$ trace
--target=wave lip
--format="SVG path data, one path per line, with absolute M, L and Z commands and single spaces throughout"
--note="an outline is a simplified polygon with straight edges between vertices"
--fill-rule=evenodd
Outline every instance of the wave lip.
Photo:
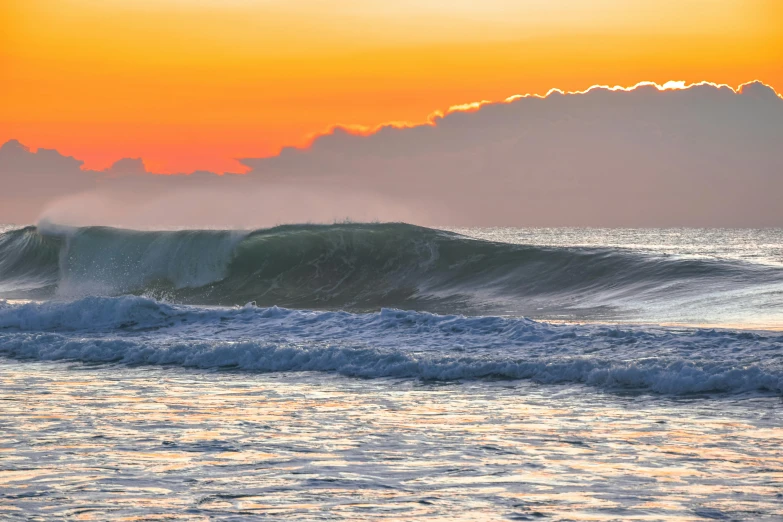
M 375 311 L 385 307 L 433 311 L 439 313 L 500 314 L 582 320 L 622 319 L 656 309 L 655 322 L 710 323 L 721 310 L 731 310 L 730 322 L 741 322 L 745 315 L 767 315 L 783 306 L 783 268 L 739 262 L 669 257 L 613 248 L 545 247 L 476 240 L 456 234 L 399 223 L 378 224 L 290 225 L 255 231 L 191 231 L 143 232 L 100 227 L 75 228 L 29 227 L 0 234 L 0 298 L 71 298 L 85 296 L 149 295 L 176 303 L 229 306 L 254 301 L 261 305 L 324 310 Z
M 265 372 L 316 371 L 366 378 L 407 378 L 435 380 L 528 379 L 544 384 L 577 383 L 609 390 L 621 389 L 668 394 L 769 392 L 783 395 L 783 334 L 707 330 L 546 324 L 526 319 L 451 316 L 387 309 L 374 313 L 323 312 L 254 307 L 212 308 L 163 304 L 150 299 L 134 296 L 115 298 L 88 298 L 70 302 L 0 304 L 0 355 L 21 359 L 58 360 L 105 363 L 172 365 L 205 369 L 234 369 Z

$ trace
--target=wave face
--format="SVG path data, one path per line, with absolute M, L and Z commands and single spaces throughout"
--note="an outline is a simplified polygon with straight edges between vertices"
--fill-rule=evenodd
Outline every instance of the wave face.
M 325 310 L 374 311 L 387 307 L 444 313 L 520 315 L 545 319 L 674 321 L 699 323 L 741 321 L 749 317 L 776 317 L 783 308 L 783 268 L 725 260 L 692 259 L 642 253 L 615 248 L 542 247 L 477 240 L 453 233 L 403 224 L 342 224 L 338 225 L 293 225 L 249 232 L 219 231 L 191 231 L 143 232 L 100 227 L 61 229 L 28 227 L 0 234 L 0 298 L 73 298 L 87 296 L 145 295 L 175 303 L 228 306 L 255 301 L 258 305 Z
M 236 369 L 259 372 L 318 371 L 367 378 L 408 378 L 429 380 L 528 379 L 544 384 L 577 383 L 609 390 L 633 390 L 666 394 L 783 392 L 783 334 L 649 327 L 621 327 L 602 325 L 553 325 L 520 318 L 446 316 L 418 312 L 384 309 L 375 313 L 322 312 L 248 306 L 231 308 L 170 305 L 140 296 L 91 297 L 69 302 L 0 303 L 0 355 L 19 359 L 58 360 L 104 363 L 172 365 L 205 369 Z

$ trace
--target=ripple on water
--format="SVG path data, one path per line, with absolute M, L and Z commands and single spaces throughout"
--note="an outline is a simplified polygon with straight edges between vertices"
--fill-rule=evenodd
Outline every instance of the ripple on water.
M 0 447 L 0 519 L 147 520 L 151 519 L 226 520 L 261 515 L 279 519 L 354 519 L 533 520 L 539 518 L 608 520 L 627 519 L 778 519 L 783 516 L 783 430 L 780 426 L 781 398 L 754 396 L 672 398 L 643 394 L 610 394 L 579 386 L 544 386 L 520 382 L 476 382 L 444 386 L 397 380 L 361 380 L 317 373 L 246 374 L 190 371 L 176 368 L 134 368 L 0 360 L 0 421 L 4 435 Z

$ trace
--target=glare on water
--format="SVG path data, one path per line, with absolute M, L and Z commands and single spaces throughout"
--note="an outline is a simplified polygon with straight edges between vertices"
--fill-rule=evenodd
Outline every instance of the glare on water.
M 550 518 L 565 520 L 697 520 L 707 518 L 750 519 L 783 517 L 783 406 L 777 396 L 663 398 L 659 396 L 604 393 L 574 385 L 545 386 L 513 381 L 441 384 L 379 379 L 367 381 L 320 374 L 254 374 L 191 371 L 173 368 L 65 365 L 61 363 L 0 361 L 1 438 L 0 449 L 0 518 L 27 520 L 71 517 L 78 520 L 241 519 L 261 514 L 276 519 L 408 519 L 477 520 Z
M 498 227 L 494 228 L 445 228 L 452 231 L 468 236 L 491 241 L 518 244 L 565 247 L 581 247 L 620 248 L 652 254 L 711 259 L 727 259 L 783 267 L 783 229 L 777 228 L 755 229 L 683 228 L 582 228 L 578 227 L 542 228 L 522 228 Z

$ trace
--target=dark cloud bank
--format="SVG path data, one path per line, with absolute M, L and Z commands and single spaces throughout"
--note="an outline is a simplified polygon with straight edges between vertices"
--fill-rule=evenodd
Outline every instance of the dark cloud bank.
M 292 222 L 330 222 L 336 220 L 397 220 L 425 224 L 465 226 L 783 226 L 783 100 L 762 83 L 750 83 L 738 90 L 706 84 L 682 90 L 660 90 L 650 85 L 627 90 L 594 89 L 580 94 L 550 93 L 546 98 L 527 97 L 504 103 L 488 104 L 473 112 L 453 112 L 424 125 L 407 128 L 382 127 L 368 136 L 355 135 L 339 128 L 316 139 L 308 149 L 287 148 L 273 158 L 240 160 L 252 170 L 248 174 L 217 176 L 207 172 L 170 176 L 148 174 L 140 159 L 122 159 L 104 172 L 81 170 L 81 162 L 48 149 L 32 152 L 14 140 L 0 147 L 0 222 L 30 223 L 42 219 L 73 224 L 107 224 L 138 227 L 177 226 L 253 227 Z

